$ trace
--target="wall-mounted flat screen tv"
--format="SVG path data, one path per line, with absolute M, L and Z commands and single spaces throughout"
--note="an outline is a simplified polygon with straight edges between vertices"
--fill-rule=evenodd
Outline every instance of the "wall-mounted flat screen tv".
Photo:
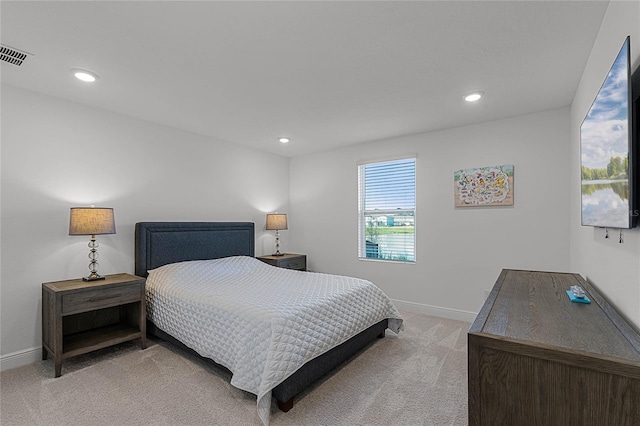
M 581 161 L 581 223 L 585 226 L 620 228 L 633 228 L 636 224 L 634 173 L 635 162 L 633 154 L 634 142 L 632 123 L 632 96 L 630 64 L 630 41 L 627 37 L 581 126 L 580 133 Z

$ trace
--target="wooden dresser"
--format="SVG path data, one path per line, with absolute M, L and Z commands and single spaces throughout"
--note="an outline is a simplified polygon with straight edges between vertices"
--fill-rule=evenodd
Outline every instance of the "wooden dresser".
M 468 333 L 468 368 L 469 425 L 574 425 L 578 426 L 593 425 L 640 425 L 640 336 L 582 277 L 576 274 L 511 270 L 504 269 Z M 566 293 L 570 286 L 578 284 L 584 289 L 592 304 L 571 303 Z

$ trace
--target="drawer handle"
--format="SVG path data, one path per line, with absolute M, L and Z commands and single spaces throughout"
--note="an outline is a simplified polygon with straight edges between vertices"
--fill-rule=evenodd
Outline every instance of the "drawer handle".
M 93 297 L 88 300 L 90 302 L 94 302 L 106 300 L 115 298 L 119 297 L 123 295 L 122 293 L 117 293 L 119 294 L 101 296 L 99 297 Z

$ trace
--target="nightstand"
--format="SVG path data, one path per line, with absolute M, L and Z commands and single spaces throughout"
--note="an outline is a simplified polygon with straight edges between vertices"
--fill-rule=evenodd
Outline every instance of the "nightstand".
M 284 254 L 280 256 L 276 256 L 270 255 L 257 257 L 257 259 L 274 266 L 289 269 L 304 271 L 306 271 L 306 255 L 296 254 Z
M 104 280 L 86 282 L 81 279 L 42 283 L 42 329 L 43 361 L 51 352 L 55 361 L 55 377 L 60 377 L 62 360 L 78 355 L 134 339 L 140 339 L 141 348 L 146 349 L 145 278 L 127 274 L 106 275 Z

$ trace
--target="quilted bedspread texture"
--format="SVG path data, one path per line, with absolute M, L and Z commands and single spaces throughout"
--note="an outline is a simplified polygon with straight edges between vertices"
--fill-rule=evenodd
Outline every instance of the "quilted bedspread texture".
M 377 322 L 389 317 L 389 328 L 396 333 L 403 328 L 401 316 L 390 299 L 376 286 L 368 281 L 351 277 L 297 271 L 273 267 L 251 257 L 237 256 L 220 259 L 174 263 L 150 271 L 146 284 L 148 317 L 160 328 L 204 356 L 228 368 L 233 374 L 231 385 L 257 395 L 258 414 L 265 425 L 269 423 L 271 400 L 271 390 L 309 361 L 347 340 Z

